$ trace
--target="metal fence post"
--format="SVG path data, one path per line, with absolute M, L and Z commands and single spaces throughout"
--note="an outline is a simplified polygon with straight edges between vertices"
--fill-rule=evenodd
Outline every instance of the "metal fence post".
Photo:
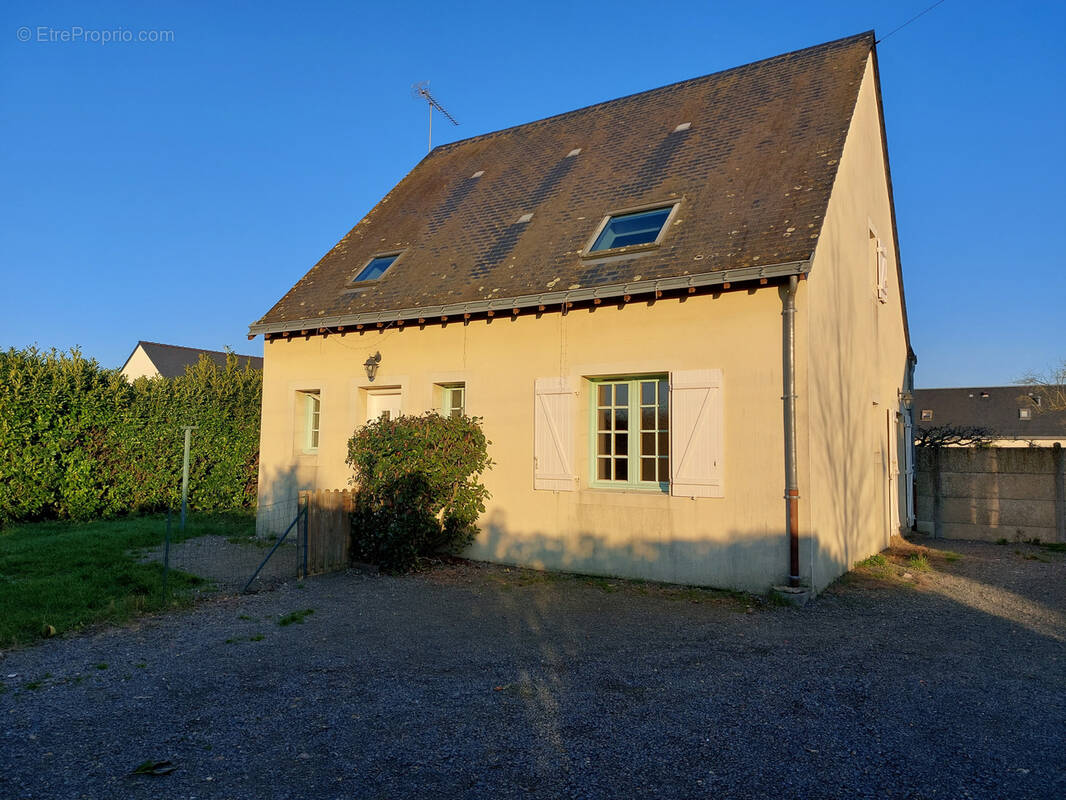
M 169 564 L 169 555 L 171 532 L 171 519 L 172 515 L 171 510 L 168 506 L 165 539 L 165 544 L 162 583 L 162 592 L 164 604 L 167 602 L 167 588 Z
M 182 533 L 185 529 L 190 463 L 191 433 L 195 426 L 184 426 L 184 449 L 183 462 L 182 485 L 181 526 Z
M 309 528 L 309 516 L 310 494 L 305 494 L 303 501 L 303 507 L 302 511 L 303 515 L 303 577 L 306 578 L 308 574 L 308 550 Z

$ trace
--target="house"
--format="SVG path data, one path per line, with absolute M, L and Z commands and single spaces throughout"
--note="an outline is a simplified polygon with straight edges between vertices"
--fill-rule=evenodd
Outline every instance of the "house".
M 909 344 L 873 33 L 862 34 L 435 148 L 249 330 L 265 337 L 259 531 L 279 531 L 293 518 L 297 489 L 347 487 L 346 443 L 356 427 L 380 415 L 458 409 L 482 418 L 496 466 L 484 479 L 492 497 L 469 557 L 532 567 L 759 591 L 783 583 L 820 590 L 858 560 L 882 549 L 910 520 L 910 423 L 906 403 L 915 359 Z
M 919 389 L 913 391 L 913 407 L 917 432 L 948 428 L 980 429 L 990 437 L 989 445 L 999 447 L 1052 446 L 1057 443 L 1066 447 L 1066 412 L 1041 408 L 1042 398 L 1032 387 L 1016 385 L 987 387 Z
M 140 340 L 120 370 L 130 383 L 140 377 L 159 377 L 174 378 L 184 375 L 187 367 L 194 366 L 202 354 L 221 367 L 226 367 L 227 352 L 207 350 L 144 341 Z M 263 359 L 259 357 L 240 355 L 240 366 L 261 370 L 263 366 Z

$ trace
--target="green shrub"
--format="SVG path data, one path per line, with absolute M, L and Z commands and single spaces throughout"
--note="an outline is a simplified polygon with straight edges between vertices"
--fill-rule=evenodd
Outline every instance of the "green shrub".
M 402 416 L 395 419 L 379 419 L 357 430 L 348 443 L 348 463 L 355 471 L 356 494 L 352 519 L 352 556 L 394 572 L 412 569 L 420 559 L 445 551 L 455 551 L 469 544 L 477 533 L 476 521 L 484 509 L 488 494 L 479 477 L 493 465 L 487 454 L 487 444 L 479 419 L 465 416 L 447 417 L 432 412 L 419 416 Z
M 249 507 L 255 503 L 258 456 L 261 371 L 240 367 L 236 356 L 231 356 L 224 368 L 205 358 L 176 379 L 139 379 L 130 385 L 117 370 L 104 369 L 75 350 L 65 353 L 29 349 L 0 351 L 0 523 L 60 518 L 87 519 L 172 507 L 179 503 L 184 425 L 194 425 L 190 478 L 190 508 L 214 512 Z

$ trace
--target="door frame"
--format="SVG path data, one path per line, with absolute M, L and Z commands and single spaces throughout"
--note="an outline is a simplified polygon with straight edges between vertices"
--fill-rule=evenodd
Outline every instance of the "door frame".
M 390 387 L 376 387 L 373 389 L 366 389 L 365 415 L 365 423 L 369 423 L 380 417 L 380 413 L 371 417 L 371 403 L 379 398 L 395 397 L 396 416 L 402 415 L 403 411 L 403 394 L 401 386 L 392 386 Z M 391 409 L 386 408 L 381 411 L 388 411 Z

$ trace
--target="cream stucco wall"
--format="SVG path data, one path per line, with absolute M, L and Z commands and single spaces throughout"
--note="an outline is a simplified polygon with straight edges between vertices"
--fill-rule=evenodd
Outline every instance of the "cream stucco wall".
M 884 548 L 906 520 L 905 436 L 902 428 L 900 394 L 907 376 L 907 351 L 896 262 L 896 250 L 883 153 L 883 143 L 872 60 L 868 63 L 808 281 L 807 401 L 809 455 L 806 503 L 810 515 L 808 533 L 819 543 L 810 566 L 815 586 L 821 588 L 834 578 L 841 564 L 850 565 Z M 883 304 L 878 298 L 870 238 L 872 230 L 888 255 L 888 299 Z
M 140 377 L 146 377 L 151 378 L 160 376 L 155 365 L 145 352 L 142 346 L 138 345 L 123 367 L 121 371 L 128 381 L 131 383 Z
M 470 557 L 536 567 L 761 591 L 788 578 L 788 545 L 784 493 L 782 382 L 782 289 L 771 287 L 589 310 L 386 330 L 270 341 L 265 346 L 259 532 L 281 531 L 293 517 L 297 488 L 347 488 L 351 474 L 345 462 L 346 441 L 366 418 L 367 392 L 393 387 L 401 392 L 402 413 L 419 413 L 438 406 L 437 384 L 465 382 L 468 413 L 483 417 L 496 466 L 484 479 L 492 495 Z M 800 282 L 797 297 L 797 421 L 800 493 L 801 577 L 819 590 L 859 559 L 883 548 L 905 514 L 901 482 L 903 434 L 895 419 L 908 362 L 872 67 L 867 68 L 809 280 Z M 722 370 L 724 409 L 724 497 L 691 499 L 657 493 L 589 488 L 589 377 L 661 373 L 700 369 Z M 534 380 L 549 377 L 573 378 L 581 389 L 575 405 L 577 491 L 546 491 L 533 489 Z M 300 394 L 311 391 L 321 396 L 321 443 L 317 453 L 305 452 Z M 878 302 L 869 257 L 869 230 L 880 236 L 890 259 L 888 303 Z M 367 381 L 362 362 L 379 350 L 383 357 L 376 381 Z
M 403 413 L 418 413 L 436 407 L 435 384 L 465 381 L 468 413 L 482 417 L 496 466 L 485 478 L 492 495 L 472 557 L 545 568 L 759 590 L 787 576 L 787 540 L 784 529 L 781 388 L 781 302 L 777 288 L 765 287 L 750 294 L 745 291 L 616 307 L 529 316 L 347 335 L 271 341 L 265 347 L 260 499 L 264 509 L 281 508 L 276 514 L 264 513 L 260 525 L 263 532 L 291 519 L 291 500 L 297 487 L 346 488 L 351 472 L 344 462 L 346 441 L 365 417 L 367 391 L 399 386 Z M 724 498 L 680 498 L 658 493 L 591 489 L 588 438 L 589 377 L 713 368 L 723 370 L 725 474 Z M 577 492 L 533 489 L 533 390 L 536 377 L 573 377 L 581 388 L 575 404 Z M 321 446 L 316 454 L 302 452 L 298 396 L 311 389 L 321 395 Z M 381 370 L 372 385 L 366 378 L 362 363 L 377 350 L 382 354 Z

